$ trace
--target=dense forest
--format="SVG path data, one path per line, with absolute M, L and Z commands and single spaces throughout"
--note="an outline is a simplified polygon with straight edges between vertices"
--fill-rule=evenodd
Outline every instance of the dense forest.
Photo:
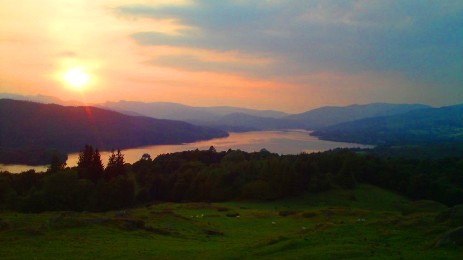
M 104 168 L 98 150 L 87 145 L 80 153 L 78 167 L 68 168 L 56 157 L 46 173 L 37 173 L 30 171 L 19 174 L 10 174 L 5 172 L 0 174 L 0 208 L 28 212 L 36 212 L 54 210 L 97 211 L 129 207 L 159 201 L 187 202 L 192 201 L 272 200 L 309 193 L 316 193 L 334 188 L 351 189 L 361 182 L 371 184 L 401 193 L 413 199 L 423 199 L 439 201 L 450 206 L 463 203 L 463 158 L 449 157 L 438 159 L 408 159 L 388 157 L 379 157 L 343 149 L 320 153 L 291 155 L 278 155 L 264 149 L 259 152 L 250 153 L 234 150 L 218 152 L 212 146 L 209 150 L 201 151 L 197 150 L 161 155 L 152 160 L 146 153 L 139 161 L 132 164 L 124 163 L 123 155 L 120 151 L 114 152 Z

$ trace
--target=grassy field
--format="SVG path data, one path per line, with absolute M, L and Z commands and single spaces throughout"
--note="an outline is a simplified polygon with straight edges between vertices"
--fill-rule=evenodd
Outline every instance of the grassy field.
M 138 208 L 101 213 L 51 212 L 36 214 L 26 214 L 11 212 L 0 213 L 0 259 L 48 259 L 52 258 L 75 259 L 105 258 L 134 259 L 167 259 L 178 258 L 201 259 L 251 259 L 258 258 L 281 259 L 463 259 L 463 248 L 454 246 L 438 247 L 434 246 L 439 237 L 452 227 L 449 223 L 436 221 L 436 216 L 446 207 L 437 203 L 427 202 L 411 202 L 400 196 L 368 185 L 361 185 L 354 190 L 333 190 L 328 192 L 280 201 L 264 202 L 192 203 L 161 203 Z

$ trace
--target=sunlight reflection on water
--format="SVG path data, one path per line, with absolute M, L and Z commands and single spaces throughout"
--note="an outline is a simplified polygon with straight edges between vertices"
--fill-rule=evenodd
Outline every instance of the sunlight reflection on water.
M 356 144 L 320 140 L 316 137 L 309 135 L 311 131 L 299 130 L 284 130 L 280 131 L 259 131 L 240 133 L 232 133 L 227 137 L 177 145 L 157 145 L 140 147 L 122 150 L 126 162 L 131 163 L 138 161 L 144 153 L 148 153 L 153 158 L 161 154 L 197 149 L 202 150 L 209 149 L 210 146 L 214 146 L 217 151 L 225 151 L 229 149 L 238 149 L 248 152 L 259 151 L 264 148 L 272 152 L 282 154 L 298 154 L 302 152 L 315 152 L 324 151 L 336 148 L 352 148 L 356 147 L 365 148 L 370 148 L 371 146 Z M 42 171 L 46 169 L 46 166 L 33 167 L 24 165 L 0 165 L 0 170 L 7 170 L 11 172 L 19 172 L 33 168 L 37 171 Z M 74 153 L 68 155 L 67 166 L 77 166 L 78 157 L 78 153 Z M 101 151 L 101 157 L 105 165 L 111 152 L 109 151 Z

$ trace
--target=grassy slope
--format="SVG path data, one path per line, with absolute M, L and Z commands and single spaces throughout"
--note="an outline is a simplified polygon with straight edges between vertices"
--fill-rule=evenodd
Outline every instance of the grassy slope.
M 461 248 L 434 248 L 433 244 L 438 236 L 450 228 L 444 223 L 438 223 L 433 219 L 441 209 L 440 205 L 427 203 L 425 211 L 403 215 L 400 209 L 412 209 L 414 205 L 398 195 L 370 186 L 362 185 L 353 191 L 340 190 L 275 202 L 236 202 L 208 204 L 204 203 L 165 203 L 119 212 L 93 213 L 64 213 L 56 212 L 37 214 L 1 213 L 0 218 L 6 224 L 0 225 L 0 258 L 42 259 L 53 258 L 140 258 L 212 258 L 239 259 L 246 258 L 329 259 L 349 258 L 366 259 L 374 258 L 379 259 L 461 259 L 463 255 Z M 137 221 L 144 221 L 144 228 L 133 227 Z

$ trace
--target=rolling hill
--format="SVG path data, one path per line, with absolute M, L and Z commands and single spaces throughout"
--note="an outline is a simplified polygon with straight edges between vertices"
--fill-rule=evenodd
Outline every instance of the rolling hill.
M 401 104 L 375 103 L 359 105 L 352 105 L 340 107 L 332 106 L 321 107 L 298 114 L 294 114 L 290 115 L 283 112 L 272 110 L 259 110 L 226 106 L 204 107 L 197 107 L 189 106 L 177 103 L 165 102 L 153 102 L 149 103 L 133 101 L 120 101 L 118 102 L 108 102 L 94 105 L 102 109 L 110 110 L 130 116 L 142 116 L 159 119 L 178 120 L 201 126 L 218 128 L 224 131 L 240 132 L 264 130 L 293 129 L 320 130 L 332 126 L 344 123 L 371 118 L 399 115 L 414 111 L 418 111 L 430 109 L 430 106 L 419 104 Z M 0 97 L 44 103 L 53 103 L 62 105 L 71 104 L 73 102 L 65 102 L 53 97 L 43 96 L 25 96 L 3 93 Z M 363 143 L 377 143 L 375 140 L 369 140 L 365 135 Z M 330 134 L 330 139 L 333 140 L 334 136 Z M 337 136 L 340 137 L 342 134 L 338 132 Z M 321 131 L 316 134 L 321 136 Z M 337 138 L 336 140 L 345 140 Z M 378 139 L 379 143 L 383 142 Z
M 304 125 L 300 122 L 288 119 L 280 118 L 276 118 L 256 116 L 251 115 L 243 113 L 233 113 L 224 116 L 212 122 L 206 123 L 202 123 L 208 126 L 215 127 L 228 131 L 237 132 L 267 130 L 290 129 L 303 129 Z
M 135 101 L 120 101 L 116 102 L 109 102 L 93 105 L 103 109 L 115 111 L 130 116 L 143 116 L 160 119 L 178 120 L 187 122 L 198 125 L 219 128 L 225 131 L 232 131 L 237 132 L 261 130 L 292 129 L 297 129 L 315 130 L 342 123 L 372 117 L 394 115 L 405 113 L 415 110 L 430 108 L 430 106 L 419 104 L 399 104 L 377 103 L 358 105 L 352 105 L 341 107 L 327 106 L 307 111 L 303 113 L 291 115 L 283 112 L 272 110 L 259 110 L 227 106 L 201 107 L 189 106 L 177 103 L 167 102 L 152 102 L 148 103 Z M 63 101 L 57 98 L 45 96 L 25 96 L 1 93 L 0 98 L 6 98 L 20 100 L 32 101 L 42 103 L 53 103 L 61 105 L 78 105 L 80 104 L 72 101 Z
M 282 112 L 270 110 L 258 110 L 243 108 L 226 106 L 204 107 L 194 107 L 176 103 L 166 102 L 155 102 L 149 103 L 130 101 L 121 101 L 117 102 L 109 102 L 99 105 L 100 107 L 117 111 L 131 111 L 146 116 L 156 118 L 178 120 L 194 123 L 209 123 L 217 120 L 224 116 L 235 113 L 247 114 L 248 115 L 262 117 L 277 118 L 286 116 L 287 114 Z
M 397 104 L 377 103 L 361 105 L 352 105 L 344 107 L 322 107 L 299 114 L 288 115 L 282 112 L 270 110 L 257 110 L 233 107 L 193 107 L 175 103 L 161 102 L 148 103 L 128 101 L 121 101 L 117 102 L 108 102 L 101 105 L 101 107 L 117 111 L 128 114 L 128 111 L 150 117 L 179 120 L 201 125 L 217 127 L 226 131 L 244 131 L 284 129 L 293 129 L 297 128 L 311 130 L 319 129 L 328 126 L 360 119 L 378 116 L 392 115 L 404 113 L 414 110 L 429 108 L 429 106 L 418 104 Z
M 212 128 L 196 126 L 185 122 L 141 117 L 130 116 L 115 112 L 93 107 L 68 107 L 51 104 L 42 104 L 24 101 L 1 99 L 0 104 L 0 150 L 4 152 L 12 150 L 56 149 L 63 152 L 77 152 L 86 144 L 91 144 L 102 150 L 160 144 L 175 144 L 227 136 L 226 132 Z
M 400 114 L 415 110 L 430 108 L 429 106 L 418 104 L 399 104 L 377 103 L 371 103 L 373 104 L 355 105 L 351 105 L 343 107 L 328 106 L 315 109 L 303 113 L 286 116 L 285 119 L 294 120 L 303 124 L 306 129 L 313 130 L 341 123 L 372 117 Z
M 320 137 L 321 139 L 369 144 L 402 144 L 425 143 L 450 142 L 463 141 L 463 105 L 457 105 L 438 108 L 431 108 L 411 111 L 407 113 L 395 115 L 375 117 L 348 122 L 326 127 L 314 132 L 313 135 Z
M 65 101 L 60 99 L 56 97 L 43 95 L 24 95 L 8 93 L 0 93 L 0 99 L 9 99 L 23 101 L 27 101 L 45 104 L 56 104 L 66 106 L 82 106 L 86 105 L 82 101 L 70 100 Z

